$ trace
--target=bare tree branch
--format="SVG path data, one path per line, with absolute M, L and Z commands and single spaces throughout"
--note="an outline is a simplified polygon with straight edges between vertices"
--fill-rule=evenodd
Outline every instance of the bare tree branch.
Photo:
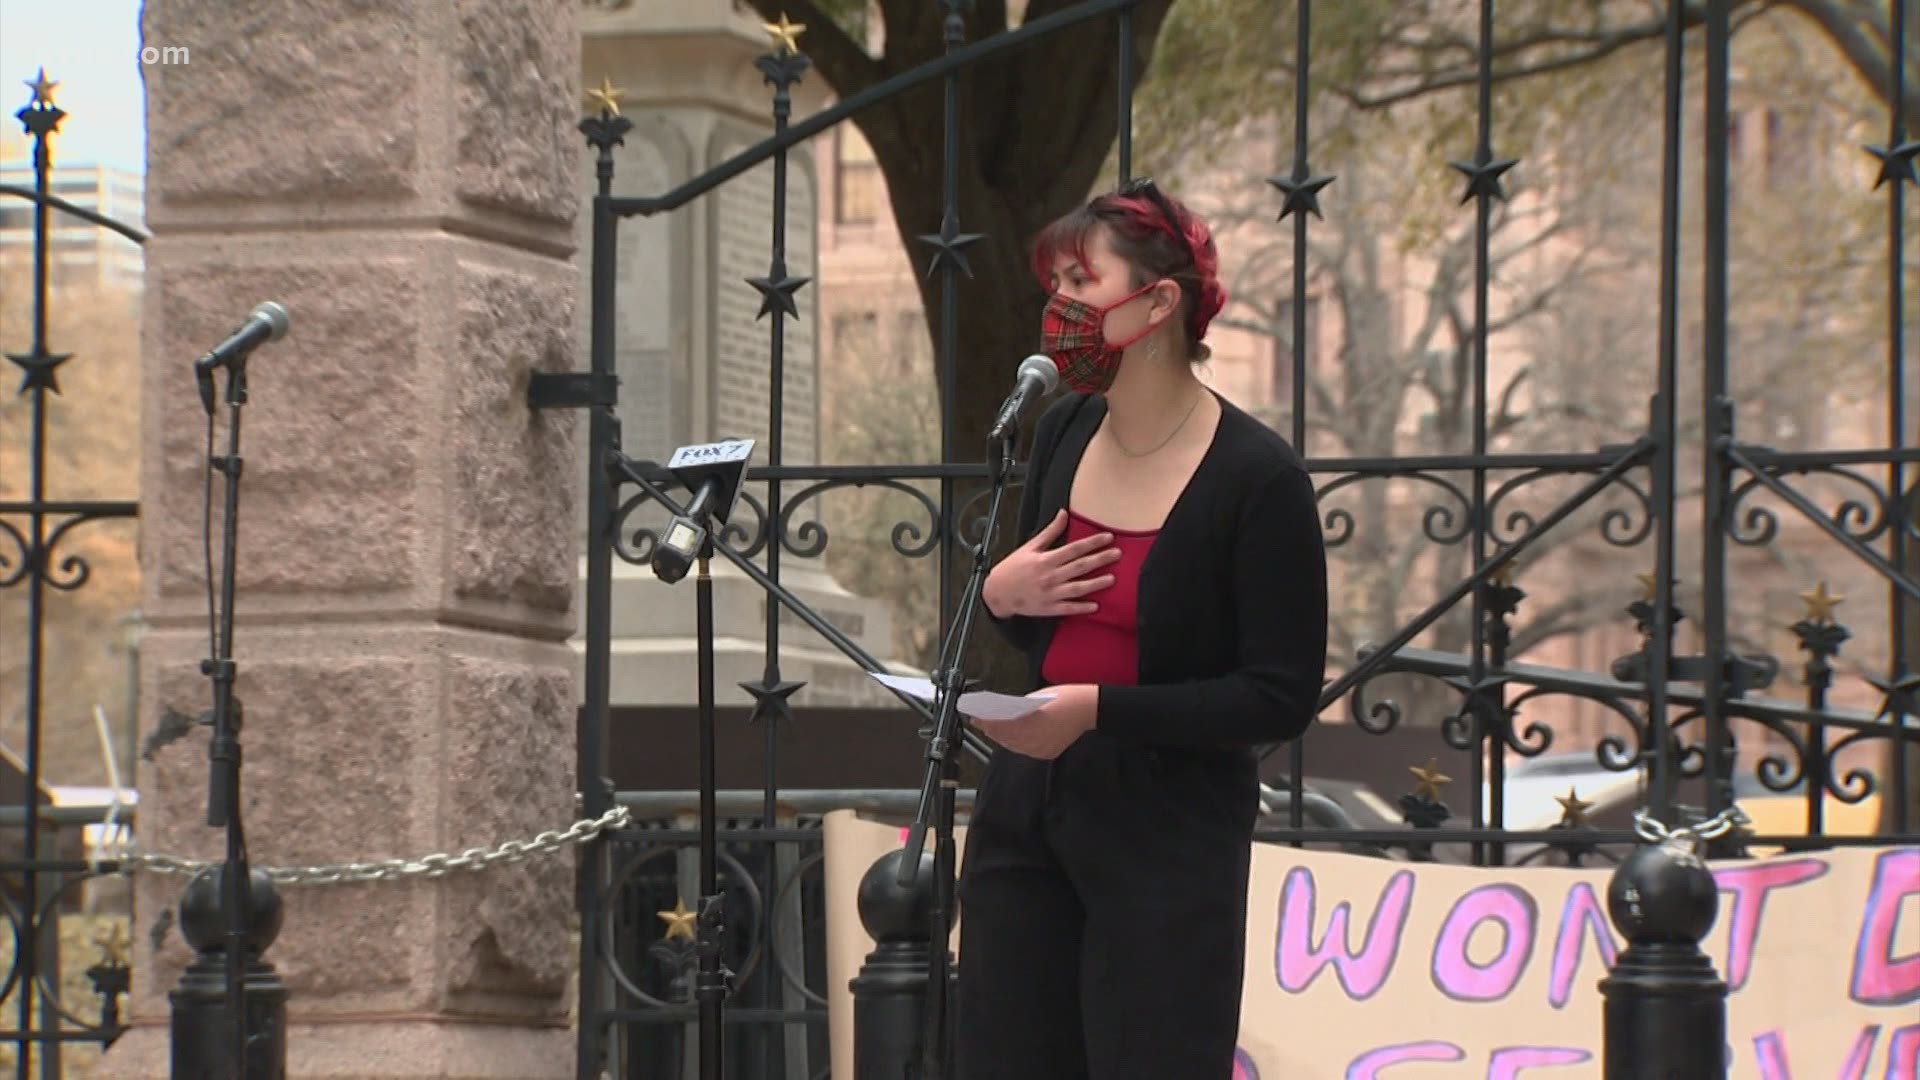
M 1519 655 L 1555 638 L 1579 634 L 1617 615 L 1631 596 L 1628 588 L 1579 590 L 1533 612 L 1528 612 L 1526 621 L 1514 629 L 1509 648 L 1510 655 Z
M 1541 60 L 1518 60 L 1506 65 L 1496 65 L 1492 75 L 1495 82 L 1514 81 L 1584 66 L 1604 58 L 1629 46 L 1660 37 L 1664 32 L 1663 20 L 1653 19 L 1621 27 L 1604 34 L 1573 35 L 1565 32 L 1541 32 L 1535 46 L 1559 39 L 1591 38 L 1582 48 Z M 1478 80 L 1476 44 L 1469 52 L 1468 61 L 1455 69 L 1424 73 L 1411 84 L 1372 94 L 1357 87 L 1335 86 L 1333 91 L 1358 108 L 1366 110 L 1380 109 L 1424 97 L 1439 91 L 1475 85 Z M 1687 15 L 1691 22 L 1704 15 L 1704 7 L 1696 3 L 1688 5 Z M 1517 50 L 1496 47 L 1494 55 L 1511 54 Z M 1379 68 L 1370 74 L 1382 74 Z
M 1431 68 L 1388 63 L 1368 65 L 1365 84 L 1331 86 L 1333 93 L 1362 110 L 1380 109 L 1478 83 L 1478 42 L 1465 36 L 1429 27 L 1425 40 L 1392 31 L 1383 39 L 1384 51 L 1446 57 L 1445 62 Z M 1665 16 L 1656 11 L 1644 18 L 1609 28 L 1533 27 L 1496 42 L 1492 51 L 1495 82 L 1517 81 L 1585 66 L 1632 46 L 1661 39 L 1665 32 Z M 1731 0 L 1733 33 L 1776 7 L 1792 10 L 1807 18 L 1828 38 L 1881 100 L 1890 101 L 1893 92 L 1890 29 L 1878 6 L 1866 0 Z M 1902 106 L 1908 116 L 1920 117 L 1920 78 L 1910 73 L 1905 83 Z M 1682 13 L 1683 27 L 1689 31 L 1705 23 L 1705 4 L 1700 0 L 1687 0 Z M 1908 63 L 1920 72 L 1920 55 L 1913 55 Z
M 1532 368 L 1530 364 L 1520 368 L 1506 384 L 1499 396 L 1496 412 L 1489 425 L 1489 438 L 1497 438 L 1523 425 L 1528 417 L 1524 414 L 1515 414 L 1512 410 L 1513 397 L 1529 378 Z
M 1876 4 L 1857 0 L 1777 0 L 1782 6 L 1796 11 L 1814 23 L 1832 41 L 1856 72 L 1882 101 L 1891 101 L 1894 80 L 1890 47 L 1891 31 Z M 1903 96 L 1903 108 L 1909 120 L 1920 119 L 1920 80 L 1911 69 L 1906 76 Z M 1920 59 L 1909 52 L 1909 68 Z M 1893 0 L 1904 3 L 1910 0 Z

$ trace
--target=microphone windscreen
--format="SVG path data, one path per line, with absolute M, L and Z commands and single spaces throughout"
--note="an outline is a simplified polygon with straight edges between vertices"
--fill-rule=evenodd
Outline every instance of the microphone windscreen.
M 1051 394 L 1058 386 L 1060 379 L 1058 365 L 1049 357 L 1043 354 L 1033 354 L 1024 359 L 1019 367 L 1016 378 L 1030 376 L 1039 380 L 1044 393 Z
M 282 305 L 273 301 L 265 301 L 256 306 L 252 313 L 252 317 L 266 319 L 270 328 L 270 340 L 278 340 L 285 335 L 290 325 L 290 316 Z

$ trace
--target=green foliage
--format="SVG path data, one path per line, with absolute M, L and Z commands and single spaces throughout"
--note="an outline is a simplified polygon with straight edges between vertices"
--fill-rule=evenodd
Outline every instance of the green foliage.
M 1466 158 L 1475 146 L 1477 113 L 1478 5 L 1467 0 L 1344 0 L 1313 5 L 1309 46 L 1310 125 L 1315 157 L 1344 157 L 1365 136 L 1355 114 L 1387 114 L 1395 118 L 1392 135 L 1411 161 Z M 1297 5 L 1291 0 L 1180 0 L 1167 19 L 1139 103 L 1136 127 L 1142 160 L 1175 160 L 1205 168 L 1249 126 L 1278 121 L 1291 133 L 1296 87 Z M 1559 131 L 1589 126 L 1602 111 L 1620 107 L 1623 94 L 1657 113 L 1662 61 L 1661 5 L 1605 0 L 1559 0 L 1549 4 L 1499 4 L 1494 8 L 1494 152 L 1510 157 Z M 1775 7 L 1735 0 L 1735 65 L 1767 50 L 1748 45 L 1754 27 L 1792 40 L 1802 61 L 1829 66 L 1840 60 L 1854 70 L 1840 106 L 1878 117 L 1884 114 L 1885 78 L 1856 44 L 1885 20 L 1885 5 L 1861 0 L 1827 4 L 1785 3 Z M 1696 101 L 1701 60 L 1698 27 L 1692 29 L 1686 64 Z M 1276 173 L 1292 158 L 1290 146 L 1275 164 Z
M 863 39 L 866 33 L 871 5 L 870 0 L 814 0 L 815 6 L 849 34 L 856 41 Z

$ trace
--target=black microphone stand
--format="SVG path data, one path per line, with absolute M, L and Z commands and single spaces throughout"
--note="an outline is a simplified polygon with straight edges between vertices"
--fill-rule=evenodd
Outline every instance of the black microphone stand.
M 702 518 L 694 523 L 705 530 L 698 554 L 696 576 L 696 618 L 700 788 L 699 805 L 699 871 L 701 892 L 696 927 L 697 973 L 694 987 L 699 1011 L 700 1080 L 722 1080 L 722 1012 L 731 974 L 721 963 L 721 937 L 723 930 L 723 899 L 718 886 L 717 847 L 717 792 L 714 635 L 712 583 L 709 564 L 713 552 L 712 515 L 702 507 Z
M 227 379 L 225 398 L 228 414 L 227 453 L 210 459 L 207 467 L 224 475 L 223 540 L 218 609 L 212 656 L 200 666 L 212 683 L 208 826 L 225 829 L 225 855 L 220 882 L 225 928 L 225 990 L 231 1025 L 231 1078 L 245 1080 L 248 1037 L 244 1002 L 249 873 L 241 814 L 241 745 L 242 709 L 233 692 L 238 668 L 232 658 L 236 575 L 239 484 L 242 473 L 240 450 L 242 408 L 247 402 L 246 357 L 243 352 L 226 361 Z M 199 377 L 210 380 L 212 372 L 201 372 Z
M 710 519 L 702 521 L 707 530 L 696 565 L 696 621 L 701 771 L 699 876 L 703 893 L 697 914 L 696 949 L 700 966 L 695 985 L 700 1005 L 698 1040 L 702 1051 L 701 1080 L 719 1080 L 721 1009 L 731 974 L 719 963 L 723 909 L 717 883 L 717 839 L 712 602 L 708 560 L 716 552 L 727 557 L 775 601 L 788 608 L 822 636 L 851 648 L 835 627 L 812 614 L 787 588 L 766 578 L 750 562 L 716 542 Z M 655 464 L 630 458 L 615 447 L 608 451 L 607 476 L 616 490 L 621 483 L 631 483 L 673 516 L 693 518 L 665 489 L 674 479 Z M 1001 447 L 988 526 L 966 595 L 977 597 L 986 572 L 986 553 L 991 551 L 993 528 L 1012 463 L 1011 446 Z M 949 746 L 979 741 L 959 725 L 951 709 L 958 697 L 945 695 L 948 711 L 947 730 L 956 732 L 942 744 L 943 759 Z M 953 786 L 944 786 L 945 858 L 952 863 Z M 943 763 L 936 774 L 957 787 L 957 764 Z M 943 935 L 950 935 L 951 920 L 942 914 Z M 970 627 L 973 617 L 969 611 L 962 625 Z
M 959 768 L 955 750 L 966 736 L 966 724 L 957 707 L 959 696 L 967 690 L 963 666 L 989 565 L 1002 500 L 1013 465 L 1013 438 L 992 441 L 988 453 L 992 489 L 985 527 L 963 590 L 934 675 L 936 717 L 927 746 L 927 765 L 917 812 L 905 842 L 905 857 L 899 863 L 897 882 L 909 887 L 919 870 L 930 818 L 935 832 L 934 898 L 930 912 L 930 961 L 923 1080 L 942 1080 L 950 1072 L 952 1039 L 949 997 L 952 964 L 949 949 L 954 910 L 957 872 L 954 836 Z
M 640 464 L 627 458 L 615 447 L 610 452 L 609 478 L 616 489 L 621 479 L 633 480 L 677 519 L 683 519 L 702 532 L 695 559 L 698 740 L 699 749 L 698 870 L 700 894 L 695 905 L 695 996 L 698 1010 L 697 1035 L 700 1080 L 723 1080 L 723 1010 L 733 974 L 723 965 L 724 898 L 719 889 L 717 845 L 717 779 L 714 615 L 710 562 L 714 552 L 714 511 L 708 488 L 701 487 L 683 508 L 646 477 Z

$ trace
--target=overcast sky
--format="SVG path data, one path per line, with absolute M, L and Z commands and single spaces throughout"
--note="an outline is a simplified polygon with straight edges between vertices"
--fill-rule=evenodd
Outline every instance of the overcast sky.
M 60 84 L 54 92 L 55 103 L 68 112 L 54 141 L 55 162 L 69 164 L 94 163 L 145 172 L 144 93 L 140 61 L 140 0 L 0 0 L 0 116 L 12 144 L 23 130 L 14 113 L 30 101 L 32 92 L 25 85 L 43 65 L 49 79 Z

